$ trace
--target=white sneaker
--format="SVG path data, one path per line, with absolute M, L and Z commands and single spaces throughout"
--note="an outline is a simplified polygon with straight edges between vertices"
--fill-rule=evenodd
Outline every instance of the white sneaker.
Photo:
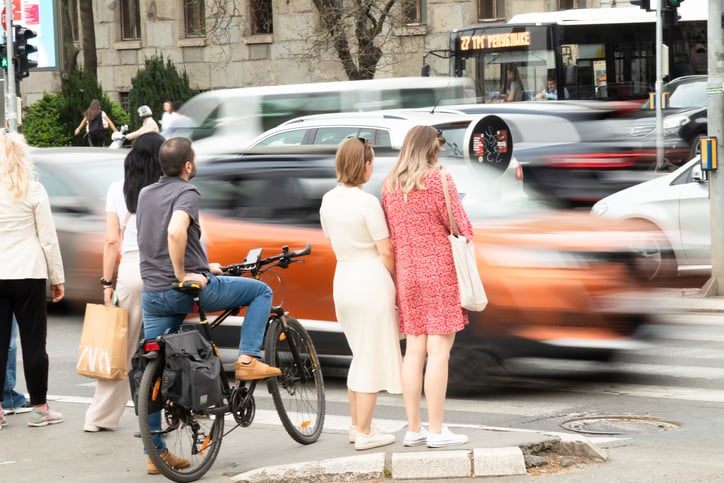
M 83 430 L 86 432 L 97 432 L 101 431 L 101 428 L 95 425 L 86 423 L 87 424 L 84 424 Z
M 428 432 L 426 441 L 429 448 L 439 448 L 464 444 L 468 442 L 468 437 L 465 435 L 455 434 L 450 431 L 447 426 L 443 425 L 441 433 Z
M 427 443 L 428 432 L 421 424 L 419 432 L 413 432 L 408 430 L 405 434 L 403 441 L 403 445 L 409 447 L 423 445 Z
M 349 427 L 348 434 L 348 439 L 349 443 L 355 443 L 356 436 L 357 432 L 357 428 L 354 424 Z M 373 422 L 372 424 L 371 422 L 371 430 L 374 431 L 382 433 L 386 433 L 386 431 L 382 428 L 378 426 Z
M 395 435 L 383 433 L 372 429 L 368 435 L 357 432 L 355 438 L 354 449 L 359 451 L 388 445 L 395 443 Z

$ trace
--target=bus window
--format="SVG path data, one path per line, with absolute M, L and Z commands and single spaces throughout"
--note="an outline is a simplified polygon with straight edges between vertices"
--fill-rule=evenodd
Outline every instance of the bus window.
M 503 78 L 503 64 L 516 63 L 526 92 L 540 92 L 545 86 L 546 73 L 557 80 L 559 100 L 562 87 L 570 93 L 570 99 L 645 99 L 654 87 L 656 79 L 656 43 L 655 12 L 634 8 L 601 7 L 515 15 L 509 22 L 479 25 L 454 30 L 450 35 L 450 71 L 453 76 L 470 78 L 474 81 L 478 102 L 489 102 L 499 96 Z M 681 18 L 676 25 L 664 29 L 664 43 L 669 49 L 662 49 L 663 78 L 707 72 L 707 2 L 703 0 L 686 0 L 678 10 Z

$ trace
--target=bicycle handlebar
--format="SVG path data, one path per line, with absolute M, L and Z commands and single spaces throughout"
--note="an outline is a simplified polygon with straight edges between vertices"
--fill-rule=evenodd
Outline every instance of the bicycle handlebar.
M 287 269 L 289 265 L 294 262 L 302 262 L 302 260 L 293 260 L 293 259 L 311 254 L 311 243 L 306 243 L 306 248 L 290 252 L 287 245 L 282 246 L 282 253 L 269 257 L 239 264 L 234 264 L 220 267 L 222 271 L 230 275 L 239 276 L 245 273 L 250 273 L 253 275 L 257 275 L 263 267 L 270 265 Z M 257 251 L 259 255 L 262 249 L 253 249 L 250 253 Z

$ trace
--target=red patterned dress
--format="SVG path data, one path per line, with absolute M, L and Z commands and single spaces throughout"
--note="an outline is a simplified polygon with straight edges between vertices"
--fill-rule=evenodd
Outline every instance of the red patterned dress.
M 454 217 L 461 234 L 470 240 L 472 236 L 472 226 L 464 210 L 452 177 L 449 173 L 432 168 L 424 180 L 425 190 L 412 190 L 405 200 L 401 191 L 390 193 L 383 189 L 382 204 L 388 223 L 393 244 L 396 270 L 397 299 L 401 333 L 412 335 L 430 334 L 439 335 L 458 332 L 468 323 L 467 312 L 461 308 L 459 292 L 450 244 L 447 238 L 450 233 L 450 225 L 441 180 L 442 172 L 446 177 Z

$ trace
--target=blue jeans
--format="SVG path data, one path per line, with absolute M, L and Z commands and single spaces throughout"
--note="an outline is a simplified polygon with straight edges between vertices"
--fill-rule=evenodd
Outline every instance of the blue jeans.
M 205 310 L 209 313 L 224 310 L 228 308 L 246 306 L 247 308 L 240 334 L 239 353 L 256 357 L 260 357 L 265 328 L 271 309 L 272 291 L 266 284 L 258 280 L 244 277 L 233 277 L 209 275 L 209 282 L 199 296 Z M 162 291 L 142 293 L 144 339 L 151 339 L 176 330 L 183 322 L 185 318 L 193 309 L 193 298 L 189 295 L 171 289 Z M 152 431 L 161 431 L 161 412 L 149 414 L 149 421 Z M 154 436 L 154 442 L 157 450 L 162 451 L 166 446 L 161 436 Z
M 13 314 L 12 325 L 5 382 L 3 390 L 3 394 L 2 409 L 11 409 L 20 407 L 28 402 L 27 398 L 22 394 L 14 390 L 16 382 L 17 339 L 17 334 L 18 330 L 17 321 Z

